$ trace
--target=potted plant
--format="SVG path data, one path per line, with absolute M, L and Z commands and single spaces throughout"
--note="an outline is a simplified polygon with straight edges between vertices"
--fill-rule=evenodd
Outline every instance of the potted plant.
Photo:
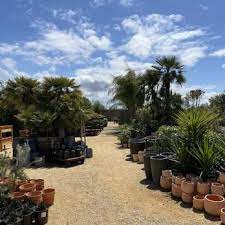
M 31 204 L 33 203 L 27 202 L 25 204 L 24 202 L 23 208 L 21 214 L 21 215 L 23 219 L 23 225 L 31 225 L 33 221 L 34 213 L 35 209 L 35 205 Z
M 38 225 L 42 225 L 47 224 L 48 220 L 48 207 L 43 203 L 39 204 L 36 208 L 35 213 L 35 220 Z

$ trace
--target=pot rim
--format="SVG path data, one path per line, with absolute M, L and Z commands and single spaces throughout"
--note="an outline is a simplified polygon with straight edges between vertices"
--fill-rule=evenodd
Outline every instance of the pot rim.
M 209 201 L 210 202 L 224 202 L 225 200 L 225 198 L 220 195 L 213 194 L 209 194 L 205 196 L 205 200 Z M 222 200 L 212 200 L 208 197 L 213 197 L 221 199 Z
M 220 186 L 218 187 L 223 187 L 224 185 L 220 183 L 216 182 L 214 182 L 213 181 L 212 186 L 218 186 L 216 187 Z
M 33 191 L 35 192 L 30 192 L 26 193 L 26 196 L 29 197 L 35 197 L 41 195 L 41 191 Z
M 193 198 L 194 199 L 199 200 L 203 200 L 204 202 L 205 195 L 203 194 L 196 194 L 198 195 L 194 195 Z
M 159 155 L 155 155 L 157 156 L 152 156 L 149 158 L 156 160 L 166 160 L 167 158 L 167 157 Z
M 48 189 L 44 189 L 43 194 L 46 194 L 50 193 L 55 192 L 55 189 L 53 188 L 46 188 Z

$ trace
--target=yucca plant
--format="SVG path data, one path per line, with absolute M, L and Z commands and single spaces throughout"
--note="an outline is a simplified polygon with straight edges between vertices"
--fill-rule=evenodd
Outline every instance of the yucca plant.
M 219 156 L 219 152 L 215 150 L 217 149 L 215 144 L 211 142 L 210 141 L 208 137 L 204 137 L 202 144 L 197 144 L 199 145 L 195 148 L 191 150 L 189 150 L 189 152 L 194 158 L 197 162 L 198 163 L 196 169 L 199 170 L 201 178 L 205 181 L 213 177 L 215 177 L 216 171 L 216 166 L 218 162 Z
M 193 147 L 192 146 L 196 147 L 196 145 L 201 143 L 203 139 L 204 134 L 208 131 L 213 129 L 216 125 L 218 119 L 218 115 L 215 114 L 215 113 L 197 108 L 198 109 L 192 109 L 185 111 L 180 112 L 176 117 L 176 121 L 178 125 L 183 131 L 185 133 L 186 139 L 189 144 L 189 148 Z

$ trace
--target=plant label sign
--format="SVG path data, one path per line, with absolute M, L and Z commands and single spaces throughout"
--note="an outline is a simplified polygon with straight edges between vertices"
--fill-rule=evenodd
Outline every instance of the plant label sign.
M 46 216 L 46 212 L 42 212 L 41 214 L 41 218 L 45 218 Z

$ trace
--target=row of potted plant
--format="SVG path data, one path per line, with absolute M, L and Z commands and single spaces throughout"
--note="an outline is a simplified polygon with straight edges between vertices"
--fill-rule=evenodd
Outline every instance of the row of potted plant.
M 193 175 L 189 175 L 185 177 L 181 176 L 174 176 L 171 170 L 163 170 L 162 175 L 160 179 L 160 184 L 161 188 L 171 191 L 173 196 L 182 200 L 184 203 L 193 204 L 193 208 L 196 210 L 205 210 L 209 214 L 213 216 L 221 216 L 221 221 L 225 224 L 225 207 L 224 188 L 224 183 L 219 183 L 225 181 L 225 173 L 220 173 L 219 177 L 218 182 L 203 182 Z

